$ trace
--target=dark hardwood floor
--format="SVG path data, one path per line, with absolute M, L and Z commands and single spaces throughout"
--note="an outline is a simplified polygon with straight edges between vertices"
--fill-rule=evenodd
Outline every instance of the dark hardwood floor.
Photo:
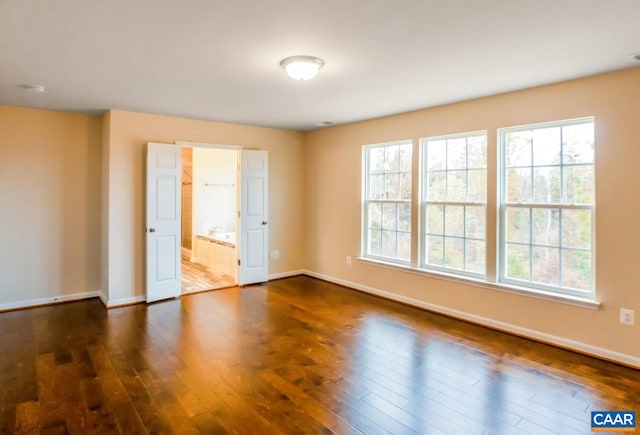
M 273 433 L 408 434 L 590 434 L 590 410 L 640 410 L 640 371 L 620 366 L 387 301 L 307 277 L 295 277 L 260 285 L 189 295 L 177 300 L 105 310 L 97 299 L 0 314 L 0 433 L 123 433 L 210 433 L 269 434 Z

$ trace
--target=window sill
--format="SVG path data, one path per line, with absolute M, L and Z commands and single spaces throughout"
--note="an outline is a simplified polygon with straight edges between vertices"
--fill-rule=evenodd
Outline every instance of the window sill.
M 369 264 L 388 268 L 423 276 L 450 281 L 487 289 L 499 291 L 559 303 L 594 310 L 599 310 L 602 303 L 594 299 L 568 295 L 559 294 L 547 291 L 536 289 L 520 287 L 501 283 L 492 283 L 479 279 L 440 272 L 414 268 L 409 266 L 361 257 L 356 258 L 361 262 Z

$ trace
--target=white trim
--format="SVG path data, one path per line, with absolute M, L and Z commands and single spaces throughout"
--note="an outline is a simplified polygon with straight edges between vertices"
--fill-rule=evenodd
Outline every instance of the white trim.
M 290 277 L 306 274 L 307 274 L 307 270 L 293 270 L 295 271 L 290 271 L 286 272 L 271 274 L 268 277 L 269 281 L 285 278 Z
M 81 300 L 98 297 L 102 299 L 103 296 L 102 291 L 95 291 L 48 297 L 5 303 L 0 305 L 0 312 L 12 310 L 52 304 Z
M 505 332 L 532 339 L 541 342 L 555 345 L 566 349 L 620 363 L 640 370 L 640 357 L 634 356 L 562 337 L 553 335 L 495 320 L 427 302 L 345 280 L 311 271 L 305 269 L 304 274 L 360 291 L 420 308 Z
M 100 291 L 98 296 L 105 307 L 106 308 L 108 308 L 108 297 L 103 293 L 105 292 Z
M 112 308 L 129 305 L 136 304 L 141 302 L 145 302 L 146 299 L 145 296 L 134 296 L 136 297 L 125 298 L 112 300 L 108 300 L 106 307 L 108 308 Z

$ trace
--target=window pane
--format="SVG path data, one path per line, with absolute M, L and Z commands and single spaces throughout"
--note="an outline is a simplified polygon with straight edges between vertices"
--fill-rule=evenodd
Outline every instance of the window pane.
M 457 236 L 461 237 L 464 236 L 464 206 L 445 206 L 445 235 L 452 236 Z
M 531 152 L 532 132 L 528 130 L 521 131 L 509 132 L 505 134 L 505 159 L 506 167 L 525 166 L 529 166 L 532 164 L 531 157 Z
M 398 211 L 397 228 L 399 231 L 403 231 L 410 232 L 411 226 L 411 204 L 398 204 L 397 209 Z
M 533 241 L 536 244 L 550 246 L 559 246 L 560 220 L 560 209 L 532 209 Z
M 530 202 L 532 198 L 531 173 L 531 168 L 521 168 L 519 169 L 511 169 L 507 170 L 506 189 L 506 200 L 509 202 Z
M 561 198 L 561 183 L 560 178 L 561 170 L 559 166 L 552 167 L 534 168 L 534 202 L 539 203 L 559 203 Z
M 508 278 L 512 278 L 528 280 L 530 276 L 529 267 L 530 267 L 529 246 L 506 244 L 506 275 Z
M 565 201 L 569 204 L 594 204 L 594 191 L 595 183 L 593 170 L 593 166 L 589 165 L 587 166 L 570 166 L 564 168 L 565 193 L 566 197 Z
M 399 199 L 404 200 L 411 200 L 411 173 L 404 173 L 400 175 L 400 181 L 399 192 L 400 196 Z
M 400 145 L 400 160 L 399 171 L 404 172 L 411 173 L 412 169 L 412 145 L 410 144 Z
M 385 199 L 391 199 L 395 200 L 400 199 L 399 186 L 399 174 L 385 174 Z
M 399 146 L 393 145 L 395 146 L 387 146 L 383 148 L 384 150 L 385 159 L 384 168 L 385 172 L 398 172 L 399 168 Z
M 591 248 L 591 210 L 566 210 L 562 210 L 562 243 L 563 247 L 567 247 L 587 249 Z
M 433 234 L 444 234 L 444 207 L 439 205 L 427 205 L 427 232 Z
M 437 236 L 426 236 L 426 263 L 434 265 L 443 265 L 444 248 L 443 237 Z
M 485 238 L 485 215 L 486 215 L 484 206 L 466 206 L 466 216 L 465 220 L 466 226 L 466 237 L 472 238 L 483 239 Z
M 368 238 L 369 242 L 368 253 L 374 255 L 381 255 L 382 237 L 382 232 L 379 230 L 369 230 Z
M 468 201 L 475 201 L 486 202 L 486 169 L 481 169 L 479 170 L 472 170 L 468 171 Z
M 396 258 L 397 252 L 397 233 L 394 231 L 386 231 L 382 230 L 382 256 Z
M 594 159 L 594 123 L 586 123 L 567 126 L 562 127 L 563 143 L 563 161 L 565 164 L 576 163 L 593 163 Z
M 533 131 L 533 165 L 537 166 L 544 165 L 555 165 L 560 163 L 561 144 L 560 127 L 554 127 L 550 128 L 541 128 Z
M 378 203 L 368 203 L 369 210 L 369 214 L 368 221 L 369 228 L 382 228 L 382 204 Z
M 562 250 L 562 286 L 582 290 L 590 290 L 592 286 L 591 280 L 592 274 L 591 253 L 586 251 Z
M 395 144 L 368 146 L 363 147 L 364 167 L 368 172 L 365 176 L 366 183 L 363 187 L 366 197 L 367 204 L 364 213 L 364 225 L 367 230 L 364 251 L 366 255 L 381 256 L 404 261 L 408 261 L 411 254 L 411 205 L 403 201 L 411 201 L 411 183 L 412 168 L 411 157 L 413 145 L 409 142 Z M 398 231 L 410 234 L 406 245 L 407 235 L 398 236 Z M 403 251 L 399 251 L 398 242 L 404 243 L 401 247 Z M 367 202 L 373 200 L 386 202 Z
M 487 184 L 487 159 L 486 134 L 473 134 L 475 135 L 453 137 L 439 140 L 421 142 L 426 156 L 425 171 L 422 175 L 426 193 L 420 208 L 426 215 L 422 219 L 426 226 L 425 230 L 426 236 L 423 255 L 425 264 L 435 265 L 485 274 L 485 239 Z M 469 238 L 478 239 L 471 244 Z M 471 251 L 466 251 L 467 245 Z M 432 238 L 428 235 L 439 236 Z
M 505 225 L 506 233 L 506 241 L 509 242 L 530 243 L 530 209 L 518 208 L 507 208 L 506 213 Z
M 445 266 L 458 269 L 464 269 L 464 239 L 458 238 L 445 237 Z
M 499 200 L 507 203 L 500 207 L 503 225 L 501 229 L 504 243 L 499 249 L 504 266 L 501 277 L 528 281 L 538 287 L 572 290 L 579 289 L 591 291 L 593 286 L 593 211 L 592 206 L 595 202 L 594 149 L 594 122 L 582 120 L 580 124 L 570 121 L 566 123 L 550 123 L 545 126 L 524 127 L 518 131 L 505 130 L 500 138 L 505 165 L 502 169 L 504 191 Z M 522 207 L 528 203 L 532 204 L 530 208 Z
M 430 172 L 427 177 L 427 188 L 426 188 L 428 200 L 433 201 L 441 201 L 445 199 L 446 191 L 446 172 Z
M 466 201 L 466 171 L 447 171 L 447 201 Z
M 539 247 L 533 247 L 533 276 L 532 281 L 545 284 L 556 286 L 560 284 L 560 259 L 559 257 L 561 251 L 557 248 Z
M 377 174 L 375 175 L 371 175 L 369 181 L 369 195 L 368 199 L 385 199 L 384 186 L 384 174 Z
M 368 149 L 369 161 L 369 171 L 373 173 L 374 172 L 382 172 L 384 169 L 384 148 L 380 147 L 373 147 Z
M 462 169 L 466 168 L 466 138 L 447 139 L 447 170 L 456 169 Z
M 397 205 L 393 204 L 383 203 L 382 206 L 382 228 L 386 230 L 396 230 L 397 226 L 396 220 L 397 212 Z
M 446 169 L 446 140 L 437 140 L 435 141 L 429 141 L 427 144 L 427 166 L 426 164 L 428 170 L 441 170 Z
M 487 162 L 487 156 L 486 135 L 476 136 L 467 138 L 468 146 L 468 167 L 472 169 L 473 168 L 486 168 Z
M 480 273 L 485 274 L 485 243 L 482 241 L 470 240 L 466 240 L 466 249 L 465 253 L 466 257 L 466 263 L 465 267 L 467 271 L 472 272 Z
M 398 258 L 402 260 L 410 261 L 411 253 L 411 234 L 408 232 L 397 232 L 398 254 Z

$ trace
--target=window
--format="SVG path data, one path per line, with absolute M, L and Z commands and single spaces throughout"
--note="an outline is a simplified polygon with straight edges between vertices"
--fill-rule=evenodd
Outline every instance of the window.
M 409 263 L 411 258 L 411 184 L 412 162 L 412 141 L 407 141 L 364 146 L 363 193 L 363 256 L 380 260 L 404 263 Z
M 500 280 L 506 283 L 529 286 L 583 296 L 593 294 L 594 282 L 594 212 L 595 197 L 594 166 L 594 122 L 592 118 L 504 129 L 500 130 L 501 161 L 500 228 Z
M 421 143 L 422 163 L 422 183 L 421 222 L 423 231 L 421 243 L 421 267 L 450 270 L 475 275 L 485 275 L 486 270 L 485 259 L 486 254 L 485 243 L 486 212 L 487 140 L 485 131 L 460 135 L 422 139 Z
M 404 141 L 363 146 L 362 256 L 374 262 L 396 263 L 423 273 L 434 273 L 487 283 L 489 287 L 520 293 L 528 292 L 539 297 L 590 306 L 595 300 L 595 170 L 594 117 L 497 129 L 495 148 L 488 140 L 487 131 L 421 138 L 419 165 L 412 166 L 412 141 Z M 420 193 L 414 196 L 419 202 L 412 204 L 412 175 L 416 175 Z M 417 228 L 411 226 L 412 210 L 418 213 Z M 488 159 L 495 152 L 496 159 Z

